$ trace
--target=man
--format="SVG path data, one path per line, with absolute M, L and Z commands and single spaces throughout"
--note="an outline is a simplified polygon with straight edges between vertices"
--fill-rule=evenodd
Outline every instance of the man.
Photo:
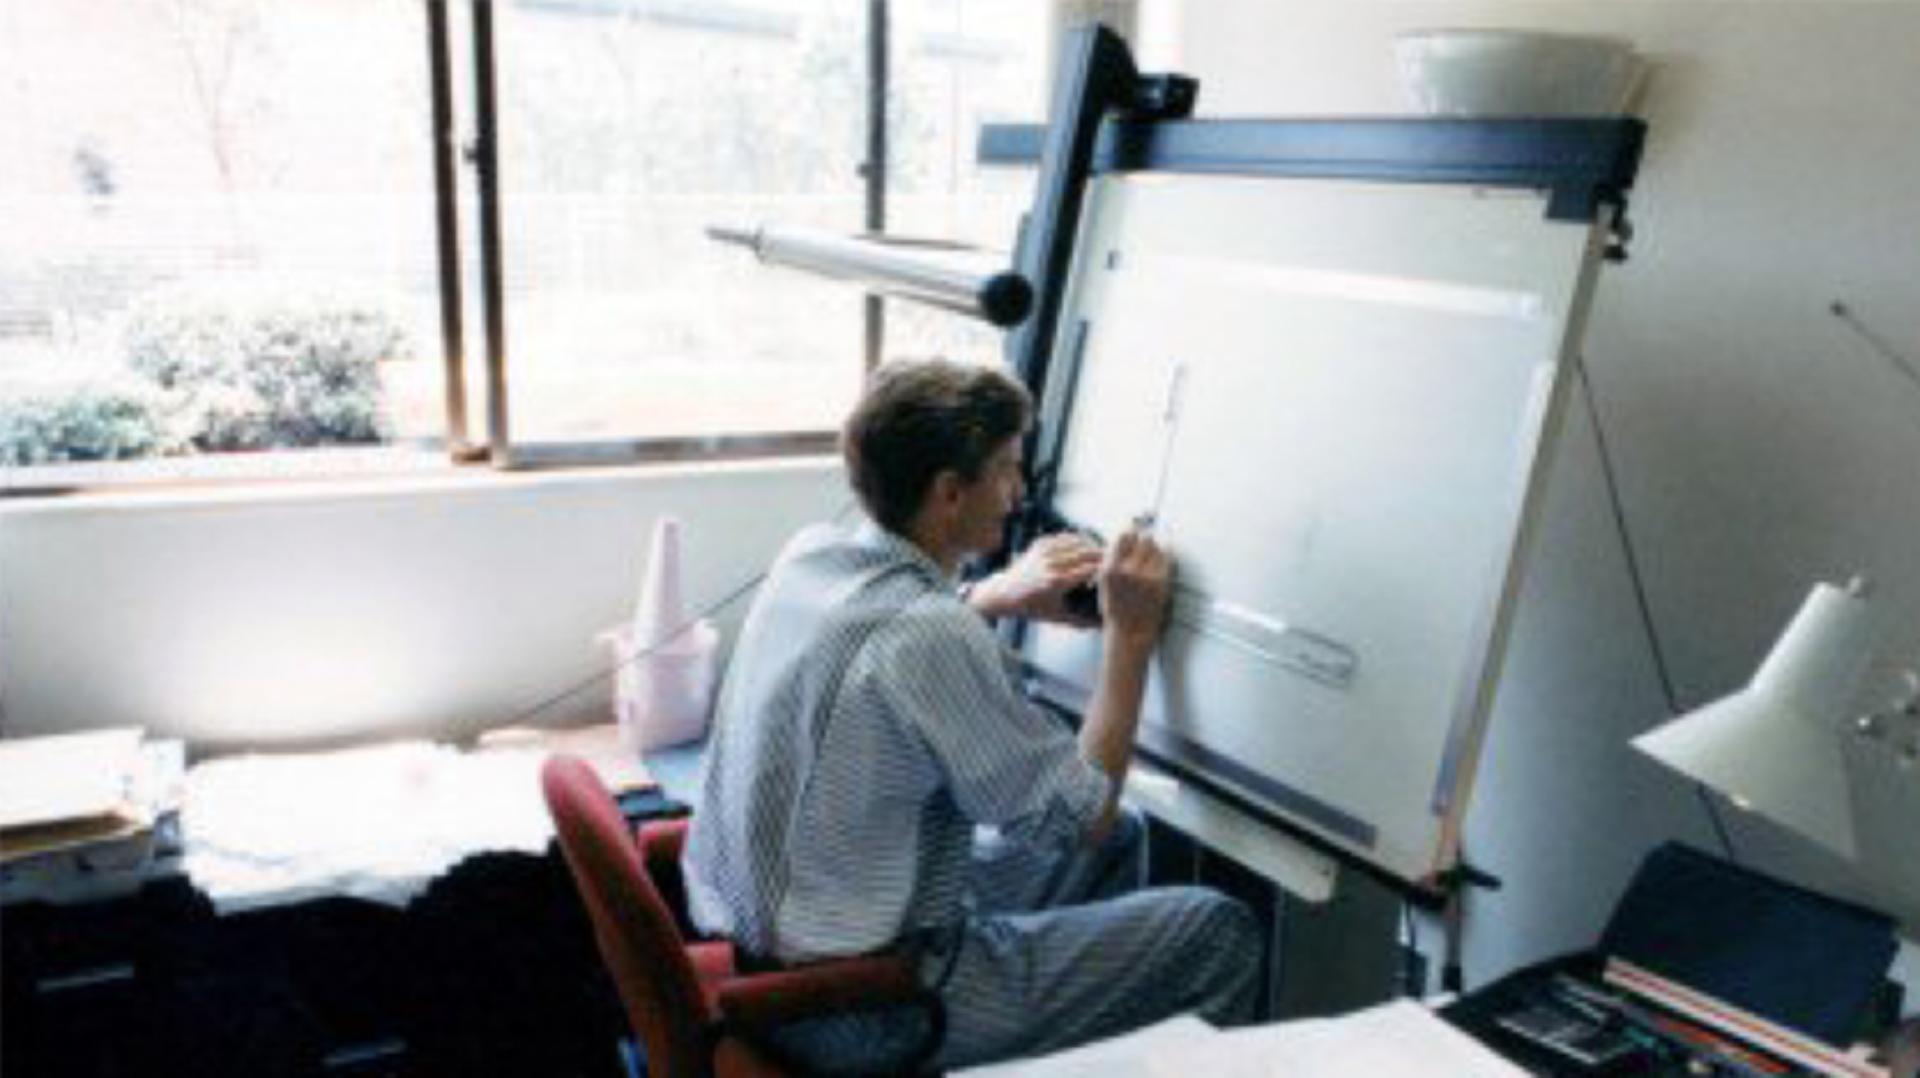
M 953 583 L 964 560 L 997 547 L 1005 520 L 1022 498 L 1021 445 L 1032 404 L 1020 385 L 997 371 L 928 360 L 884 367 L 846 424 L 841 442 L 852 485 L 869 518 L 852 528 L 818 526 L 802 531 L 779 556 L 746 621 L 720 696 L 702 791 L 685 857 L 692 917 L 702 930 L 729 936 L 754 962 L 790 964 L 896 948 L 908 951 L 946 1006 L 947 1032 L 934 1064 L 942 1069 L 1049 1051 L 1192 1010 L 1219 1023 L 1250 1018 L 1260 948 L 1250 914 L 1223 895 L 1194 887 L 1139 891 L 1142 825 L 1117 806 L 1170 589 L 1170 560 L 1147 534 L 1131 531 L 1104 552 L 1082 537 L 1048 537 L 962 598 Z M 1097 577 L 1103 617 L 1100 673 L 1077 738 L 1021 695 L 1016 665 L 986 619 L 1013 615 L 1072 623 L 1062 596 Z M 826 1073 L 882 1067 L 921 1032 L 916 1012 L 827 1018 L 789 1031 L 780 1048 Z

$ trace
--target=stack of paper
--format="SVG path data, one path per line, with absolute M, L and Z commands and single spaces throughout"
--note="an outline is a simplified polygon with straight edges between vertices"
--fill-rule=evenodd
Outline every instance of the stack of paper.
M 1182 1016 L 1123 1036 L 1038 1059 L 983 1067 L 961 1072 L 967 1078 L 1181 1078 L 1201 1074 L 1222 1078 L 1371 1078 L 1378 1075 L 1429 1074 L 1461 1078 L 1527 1078 L 1525 1072 L 1418 1004 L 1404 999 L 1337 1018 L 1302 1020 L 1222 1031 L 1192 1016 Z
M 151 831 L 157 807 L 141 797 L 143 731 L 130 727 L 52 736 L 0 740 L 0 864 L 8 864 L 38 855 L 115 842 Z

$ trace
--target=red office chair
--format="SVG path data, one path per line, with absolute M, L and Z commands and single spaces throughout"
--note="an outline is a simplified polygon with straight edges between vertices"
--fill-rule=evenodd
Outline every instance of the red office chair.
M 556 754 L 543 767 L 543 791 L 567 861 L 594 928 L 597 945 L 645 1053 L 652 1078 L 729 1078 L 792 1073 L 764 1043 L 766 1031 L 785 1023 L 850 1011 L 912 1005 L 928 1010 L 928 1040 L 902 1070 L 917 1070 L 938 1046 L 944 1019 L 937 996 L 920 985 L 911 962 L 893 955 L 853 958 L 746 976 L 736 972 L 732 945 L 724 940 L 687 942 L 661 892 L 663 883 L 678 895 L 678 862 L 686 831 L 684 820 L 648 823 L 637 839 L 590 765 L 575 757 Z

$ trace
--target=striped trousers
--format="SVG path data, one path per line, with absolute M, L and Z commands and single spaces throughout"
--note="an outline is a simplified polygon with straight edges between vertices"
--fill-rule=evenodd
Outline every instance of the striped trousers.
M 1238 902 L 1210 889 L 1194 887 L 1144 888 L 1144 826 L 1138 815 L 1125 810 L 1101 847 L 1056 854 L 1034 850 L 983 831 L 976 839 L 970 890 L 973 910 L 962 924 L 928 939 L 920 972 L 946 1006 L 946 1033 L 933 1065 L 942 1070 L 1059 1050 L 1191 1011 L 1221 1026 L 1252 1020 L 1260 973 L 1260 940 L 1253 916 Z M 820 1074 L 886 1073 L 924 1033 L 923 1017 L 913 1011 L 832 1018 L 791 1027 L 776 1046 L 788 1058 Z

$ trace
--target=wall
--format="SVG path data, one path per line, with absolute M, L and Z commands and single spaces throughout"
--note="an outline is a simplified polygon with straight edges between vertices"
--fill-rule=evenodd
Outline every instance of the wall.
M 1641 108 L 1651 132 L 1633 203 L 1633 260 L 1605 271 L 1585 345 L 1595 392 L 1656 626 L 1683 708 L 1742 685 L 1813 582 L 1867 572 L 1876 580 L 1883 646 L 1868 694 L 1890 690 L 1895 667 L 1920 660 L 1920 388 L 1827 311 L 1838 298 L 1913 361 L 1920 347 L 1920 150 L 1910 114 L 1920 95 L 1920 5 L 1852 3 L 1268 3 L 1240 0 L 1184 4 L 1172 61 L 1201 80 L 1201 115 L 1401 113 L 1391 35 L 1415 27 L 1497 25 L 1625 35 L 1657 63 Z M 1467 920 L 1467 973 L 1480 981 L 1520 962 L 1590 941 L 1640 854 L 1668 835 L 1711 845 L 1705 814 L 1685 784 L 1623 745 L 1662 718 L 1664 706 L 1607 501 L 1590 419 L 1578 402 L 1554 470 L 1540 542 L 1527 578 L 1469 825 L 1469 857 L 1506 879 L 1504 891 L 1474 897 Z M 1731 808 L 1734 845 L 1744 861 L 1807 884 L 1892 905 L 1887 885 Z M 1875 808 L 1875 833 L 1910 850 L 1920 795 Z
M 683 520 L 684 591 L 695 607 L 727 594 L 760 570 L 795 526 L 831 515 L 845 499 L 836 461 L 801 462 L 460 477 L 102 495 L 14 503 L 0 508 L 0 733 L 11 736 L 125 723 L 190 740 L 196 748 L 317 744 L 360 737 L 414 734 L 453 736 L 501 723 L 606 666 L 594 635 L 631 614 L 655 517 L 672 513 Z M 541 721 L 580 720 L 607 713 L 608 685 L 602 680 L 541 714 Z

